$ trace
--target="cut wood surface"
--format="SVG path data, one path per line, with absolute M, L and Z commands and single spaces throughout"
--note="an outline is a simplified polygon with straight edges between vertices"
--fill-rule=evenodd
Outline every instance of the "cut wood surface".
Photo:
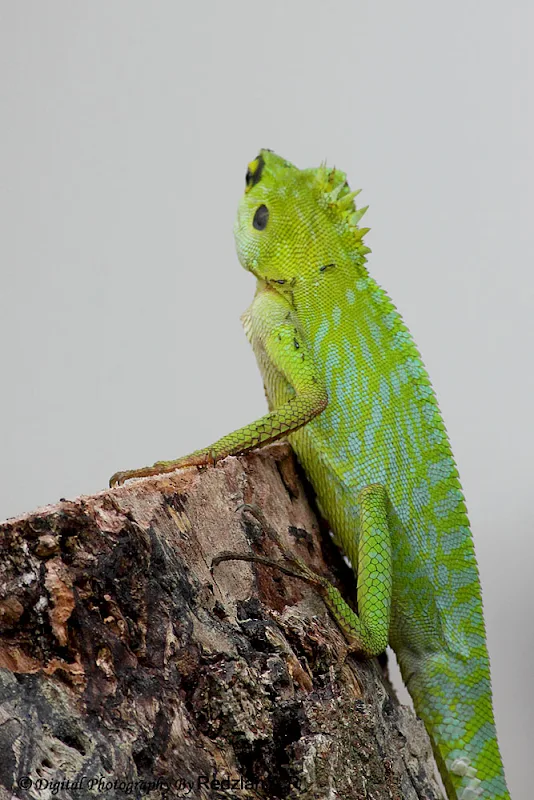
M 211 570 L 212 558 L 228 549 L 280 559 L 280 553 L 255 520 L 238 508 L 244 503 L 258 505 L 291 551 L 332 580 L 349 600 L 356 595 L 352 574 L 319 523 L 288 446 L 276 445 L 201 471 L 194 468 L 50 506 L 4 523 L 0 528 L 0 798 L 179 797 L 202 798 L 407 799 L 439 797 L 429 742 L 421 722 L 396 700 L 377 660 L 364 661 L 347 652 L 347 643 L 313 587 L 265 566 L 238 561 L 223 562 Z

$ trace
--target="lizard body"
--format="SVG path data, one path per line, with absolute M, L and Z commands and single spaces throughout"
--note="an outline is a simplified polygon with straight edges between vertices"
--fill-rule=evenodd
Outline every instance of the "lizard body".
M 349 608 L 331 585 L 323 585 L 325 600 L 342 628 L 364 654 L 377 655 L 389 642 L 397 654 L 403 678 L 430 735 L 439 768 L 450 800 L 509 799 L 496 737 L 479 578 L 465 502 L 443 421 L 422 360 L 404 322 L 387 295 L 368 274 L 363 237 L 368 229 L 357 227 L 365 209 L 357 210 L 343 172 L 324 167 L 302 170 L 264 149 L 248 167 L 246 191 L 239 208 L 235 231 L 239 261 L 257 278 L 257 294 L 242 319 L 262 374 L 270 411 L 267 415 L 200 451 L 173 462 L 160 462 L 153 467 L 115 475 L 112 482 L 217 460 L 283 437 L 288 438 L 315 490 L 320 509 L 358 578 L 358 615 Z

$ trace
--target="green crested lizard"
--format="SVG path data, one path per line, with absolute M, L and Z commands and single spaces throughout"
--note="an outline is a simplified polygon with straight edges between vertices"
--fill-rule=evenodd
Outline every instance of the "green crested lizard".
M 310 572 L 303 562 L 292 560 L 299 576 L 317 585 L 342 630 L 363 654 L 373 657 L 390 644 L 397 654 L 403 678 L 431 738 L 438 766 L 450 800 L 509 799 L 494 725 L 489 668 L 478 571 L 465 503 L 445 427 L 428 376 L 410 333 L 389 297 L 368 274 L 363 237 L 369 229 L 357 226 L 366 209 L 357 209 L 343 172 L 325 167 L 301 170 L 270 151 L 264 149 L 248 167 L 245 193 L 240 204 L 234 233 L 240 262 L 257 280 L 256 294 L 242 321 L 261 370 L 270 411 L 260 419 L 181 459 L 114 475 L 111 484 L 193 465 L 207 465 L 287 436 L 315 490 L 320 509 L 357 574 L 358 613 L 353 612 L 330 583 Z

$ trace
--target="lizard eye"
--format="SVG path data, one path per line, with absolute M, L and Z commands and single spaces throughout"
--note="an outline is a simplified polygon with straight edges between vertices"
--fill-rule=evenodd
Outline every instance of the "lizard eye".
M 267 207 L 262 204 L 257 209 L 254 215 L 253 222 L 253 227 L 257 230 L 261 231 L 265 229 L 267 225 L 269 217 L 269 211 Z

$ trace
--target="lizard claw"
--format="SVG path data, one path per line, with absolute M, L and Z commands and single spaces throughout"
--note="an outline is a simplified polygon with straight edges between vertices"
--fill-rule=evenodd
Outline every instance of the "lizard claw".
M 128 480 L 136 477 L 140 477 L 136 471 L 120 471 L 111 476 L 109 481 L 109 485 L 111 488 L 122 485 Z
M 267 521 L 263 511 L 259 506 L 247 503 L 243 503 L 236 508 L 236 512 L 246 512 L 257 521 L 263 531 L 277 546 L 282 553 L 284 553 L 284 547 L 276 530 Z
M 160 462 L 151 467 L 134 470 L 124 471 L 115 473 L 110 479 L 109 483 L 110 487 L 121 485 L 131 479 L 156 476 L 162 473 L 170 471 L 167 464 L 164 462 Z
M 112 488 L 116 486 L 122 485 L 126 479 L 124 472 L 117 472 L 113 474 L 109 480 L 109 487 Z

